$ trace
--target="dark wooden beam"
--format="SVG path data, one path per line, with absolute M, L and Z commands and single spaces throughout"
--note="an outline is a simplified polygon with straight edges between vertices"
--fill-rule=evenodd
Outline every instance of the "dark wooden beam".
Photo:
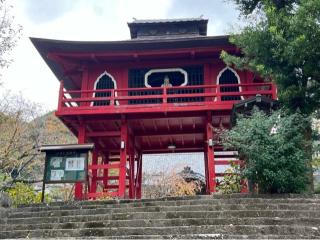
M 191 135 L 200 134 L 204 134 L 204 130 L 203 128 L 199 128 L 195 129 L 189 128 L 191 129 L 184 129 L 182 132 L 180 129 L 178 130 L 164 131 L 153 131 L 139 132 L 135 132 L 135 137 L 145 137 L 150 136 L 148 137 L 155 136 L 163 136 L 184 135 Z
M 120 137 L 120 131 L 97 131 L 95 132 L 94 131 L 87 133 L 87 136 L 90 137 Z

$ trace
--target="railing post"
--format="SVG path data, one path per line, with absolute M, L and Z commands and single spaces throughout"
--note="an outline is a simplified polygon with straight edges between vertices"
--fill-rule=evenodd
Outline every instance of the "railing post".
M 60 82 L 59 94 L 58 101 L 58 105 L 57 109 L 59 112 L 62 108 L 64 95 L 64 83 L 62 79 Z
M 220 102 L 221 100 L 220 90 L 220 86 L 218 83 L 216 86 L 217 102 Z
M 163 88 L 163 104 L 166 105 L 167 105 L 167 88 L 165 85 Z
M 115 91 L 113 88 L 111 91 L 110 102 L 110 106 L 111 106 L 115 105 L 115 99 L 114 101 L 115 95 Z

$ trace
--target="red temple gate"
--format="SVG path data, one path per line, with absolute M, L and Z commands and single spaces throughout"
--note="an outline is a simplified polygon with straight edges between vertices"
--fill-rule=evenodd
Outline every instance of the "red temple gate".
M 228 36 L 206 37 L 207 19 L 191 19 L 143 21 L 139 20 L 129 24 L 132 39 L 127 41 L 103 42 L 85 42 L 63 41 L 31 38 L 32 42 L 60 81 L 59 103 L 56 114 L 61 120 L 78 138 L 78 143 L 94 143 L 95 147 L 88 172 L 89 183 L 87 196 L 84 196 L 84 186 L 80 183 L 76 184 L 75 195 L 77 199 L 94 198 L 106 195 L 116 196 L 122 198 L 141 198 L 142 170 L 142 154 L 147 153 L 186 152 L 203 152 L 205 157 L 205 169 L 207 193 L 215 192 L 217 174 L 214 166 L 230 164 L 229 158 L 238 163 L 229 152 L 224 152 L 222 147 L 214 141 L 216 137 L 213 128 L 230 128 L 232 124 L 231 119 L 232 110 L 235 104 L 243 103 L 258 96 L 272 100 L 276 99 L 276 86 L 272 83 L 266 83 L 248 71 L 238 71 L 230 67 L 226 67 L 219 57 L 222 49 L 234 54 L 240 54 L 239 50 L 228 42 Z M 217 157 L 218 153 L 225 158 Z

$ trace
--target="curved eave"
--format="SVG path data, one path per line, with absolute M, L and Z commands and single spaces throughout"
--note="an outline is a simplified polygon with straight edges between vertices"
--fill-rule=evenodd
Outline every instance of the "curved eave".
M 233 47 L 228 40 L 229 36 L 225 35 L 223 36 L 219 36 L 209 37 L 205 36 L 181 38 L 172 39 L 172 38 L 149 40 L 145 39 L 141 40 L 106 41 L 71 41 L 37 38 L 30 37 L 30 39 L 33 44 L 44 60 L 59 80 L 63 79 L 64 77 L 62 66 L 56 61 L 48 57 L 50 53 L 81 54 L 88 55 L 105 53 L 106 54 L 111 54 L 120 55 L 124 53 L 136 53 L 148 51 L 176 50 L 180 49 L 207 48 Z
M 70 41 L 36 38 L 31 37 L 30 39 L 39 52 L 53 52 L 51 51 L 60 52 L 115 52 L 147 50 L 173 49 L 182 48 L 200 47 L 219 46 L 231 46 L 228 40 L 229 36 L 225 35 L 223 36 L 205 37 L 205 36 L 185 38 L 177 38 L 175 39 L 169 38 L 153 40 L 146 39 L 142 40 L 133 40 L 111 41 Z

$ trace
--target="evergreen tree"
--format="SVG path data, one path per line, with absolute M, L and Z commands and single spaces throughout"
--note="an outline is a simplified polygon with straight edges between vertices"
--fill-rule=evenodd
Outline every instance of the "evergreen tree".
M 237 56 L 222 52 L 221 57 L 228 65 L 234 65 L 240 69 L 247 69 L 256 73 L 270 81 L 275 81 L 278 87 L 279 99 L 283 105 L 294 112 L 299 108 L 302 113 L 311 114 L 320 108 L 320 0 L 258 0 L 233 0 L 238 6 L 243 17 L 248 21 L 248 25 L 243 28 L 240 34 L 234 35 L 229 38 L 231 42 L 241 49 L 242 53 Z

